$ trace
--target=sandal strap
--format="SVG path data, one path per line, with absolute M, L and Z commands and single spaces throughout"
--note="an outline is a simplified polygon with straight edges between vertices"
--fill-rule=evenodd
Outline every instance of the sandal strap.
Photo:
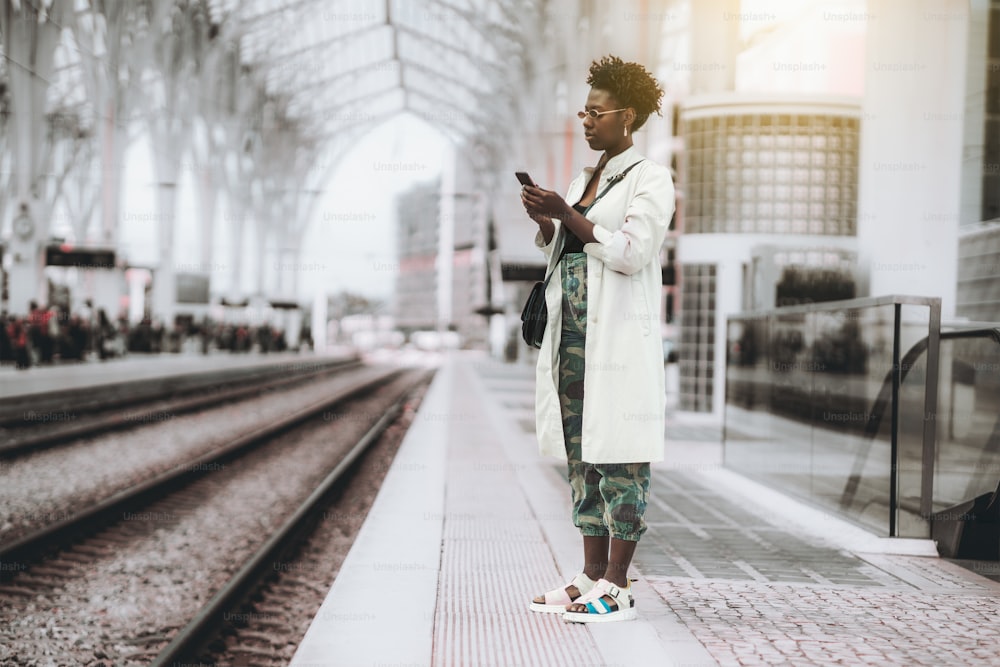
M 612 608 L 602 597 L 587 603 L 585 605 L 589 613 L 605 614 L 610 613 L 619 609 L 619 608 L 616 600 L 611 603 L 615 606 Z
M 596 584 L 596 582 L 588 577 L 585 573 L 581 572 L 576 575 L 571 582 L 571 584 L 577 587 L 581 594 L 584 594 L 593 588 Z
M 595 582 L 581 572 L 575 576 L 572 580 L 563 587 L 554 589 L 545 593 L 544 596 L 545 603 L 551 605 L 568 605 L 579 599 L 591 590 L 595 586 Z M 571 598 L 565 589 L 570 586 L 576 587 L 580 594 L 575 598 Z
M 631 587 L 623 589 L 604 579 L 600 579 L 588 593 L 579 597 L 574 603 L 583 604 L 588 612 L 571 612 L 575 613 L 606 614 L 632 607 L 634 603 L 631 597 Z M 616 608 L 613 608 L 602 598 L 606 595 L 612 599 Z
M 563 587 L 546 592 L 544 595 L 545 604 L 550 605 L 566 605 L 572 603 L 573 599 L 569 595 Z

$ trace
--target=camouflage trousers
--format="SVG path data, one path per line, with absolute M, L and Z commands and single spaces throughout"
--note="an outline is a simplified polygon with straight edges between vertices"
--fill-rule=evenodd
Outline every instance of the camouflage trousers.
M 649 497 L 650 463 L 611 463 L 593 464 L 583 461 L 581 439 L 584 390 L 586 324 L 587 320 L 586 273 L 587 254 L 582 253 L 567 253 L 559 263 L 563 291 L 560 347 L 559 352 L 559 393 L 568 464 L 568 476 L 571 489 L 573 522 L 584 536 L 610 536 L 622 540 L 637 541 L 646 529 L 644 514 Z

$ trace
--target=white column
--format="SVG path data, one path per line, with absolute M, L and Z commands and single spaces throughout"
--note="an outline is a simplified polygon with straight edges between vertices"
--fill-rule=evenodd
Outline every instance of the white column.
M 442 163 L 441 185 L 439 205 L 439 238 L 436 264 L 437 284 L 438 331 L 445 331 L 452 320 L 454 248 L 455 201 L 455 153 L 453 147 L 448 143 Z
M 56 0 L 42 17 L 35 5 L 5 3 L 0 14 L 0 30 L 4 35 L 1 54 L 10 61 L 7 68 L 10 100 L 8 135 L 10 140 L 11 164 L 13 170 L 12 213 L 15 219 L 14 232 L 8 244 L 5 261 L 9 280 L 9 310 L 16 314 L 27 314 L 30 300 L 46 305 L 47 292 L 44 274 L 44 241 L 49 234 L 52 203 L 46 196 L 45 179 L 51 175 L 47 169 L 45 155 L 50 143 L 46 136 L 50 124 L 44 112 L 50 83 L 54 77 L 54 54 L 62 32 L 65 12 L 72 10 L 68 0 Z
M 690 94 L 714 93 L 735 90 L 735 66 L 740 47 L 740 25 L 742 18 L 739 0 L 700 0 L 690 2 L 690 62 L 681 64 L 691 70 Z
M 41 304 L 46 303 L 46 291 L 45 287 L 43 245 L 41 239 L 44 233 L 38 230 L 37 213 L 32 213 L 29 206 L 29 212 L 23 216 L 33 225 L 32 230 L 23 236 L 15 232 L 8 240 L 4 260 L 8 275 L 9 309 L 11 313 L 24 315 L 28 313 L 29 302 L 33 300 Z
M 145 269 L 128 269 L 125 274 L 125 278 L 128 286 L 129 301 L 128 320 L 131 324 L 136 324 L 141 321 L 145 313 L 145 289 L 151 279 L 149 271 Z
M 743 263 L 739 258 L 730 256 L 719 262 L 716 267 L 715 320 L 715 328 L 713 378 L 712 416 L 721 420 L 724 411 L 727 343 L 727 317 L 742 311 Z
M 172 330 L 176 308 L 176 288 L 175 243 L 176 177 L 174 179 L 160 182 L 157 193 L 158 211 L 157 223 L 159 261 L 153 277 L 152 294 L 152 316 L 154 320 L 159 320 L 167 330 Z M 160 162 L 167 163 L 166 159 Z
M 861 273 L 869 275 L 869 295 L 905 294 L 941 297 L 943 318 L 953 317 L 955 310 L 957 270 L 957 234 L 960 209 L 966 44 L 968 25 L 967 0 L 870 0 L 866 50 L 865 89 L 860 143 L 858 221 Z
M 327 334 L 328 306 L 328 295 L 324 290 L 318 290 L 314 297 L 312 310 L 311 331 L 313 342 L 313 347 L 316 352 L 326 352 L 328 345 Z
M 968 26 L 967 64 L 965 72 L 965 87 L 964 133 L 963 142 L 965 157 L 963 165 L 962 187 L 963 193 L 959 226 L 978 223 L 982 220 L 983 170 L 983 154 L 985 142 L 985 100 L 987 95 L 988 43 L 990 0 L 972 0 Z
M 93 269 L 88 272 L 87 281 L 89 285 L 91 298 L 95 308 L 103 308 L 110 319 L 116 320 L 122 309 L 122 297 L 126 296 L 123 273 L 120 269 Z

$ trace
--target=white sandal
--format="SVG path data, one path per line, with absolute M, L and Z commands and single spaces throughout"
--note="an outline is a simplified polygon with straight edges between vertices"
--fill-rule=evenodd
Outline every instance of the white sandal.
M 591 622 L 607 622 L 632 620 L 636 618 L 635 601 L 631 594 L 631 580 L 627 588 L 622 588 L 602 578 L 594 586 L 589 593 L 580 596 L 574 603 L 585 605 L 585 611 L 574 611 L 566 610 L 563 616 L 563 620 L 570 622 L 586 623 Z M 604 598 L 611 598 L 610 603 Z
M 595 582 L 585 574 L 581 572 L 562 588 L 554 589 L 535 599 L 529 606 L 529 610 L 544 613 L 564 613 L 567 606 L 587 593 L 595 586 Z M 572 598 L 566 588 L 575 587 L 579 593 Z M 540 597 L 545 602 L 537 602 Z

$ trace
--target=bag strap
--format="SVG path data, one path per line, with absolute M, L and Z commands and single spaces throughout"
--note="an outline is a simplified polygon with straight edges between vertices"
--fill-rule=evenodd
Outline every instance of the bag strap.
M 560 256 L 556 263 L 553 265 L 552 270 L 548 271 L 548 272 L 543 282 L 542 290 L 543 295 L 551 278 L 554 272 L 555 267 L 561 261 L 562 257 Z
M 618 174 L 610 178 L 608 183 L 600 193 L 586 208 L 583 213 L 584 216 L 600 199 L 604 197 L 611 188 L 619 182 L 624 179 L 629 171 L 644 160 L 639 160 L 628 167 Z

